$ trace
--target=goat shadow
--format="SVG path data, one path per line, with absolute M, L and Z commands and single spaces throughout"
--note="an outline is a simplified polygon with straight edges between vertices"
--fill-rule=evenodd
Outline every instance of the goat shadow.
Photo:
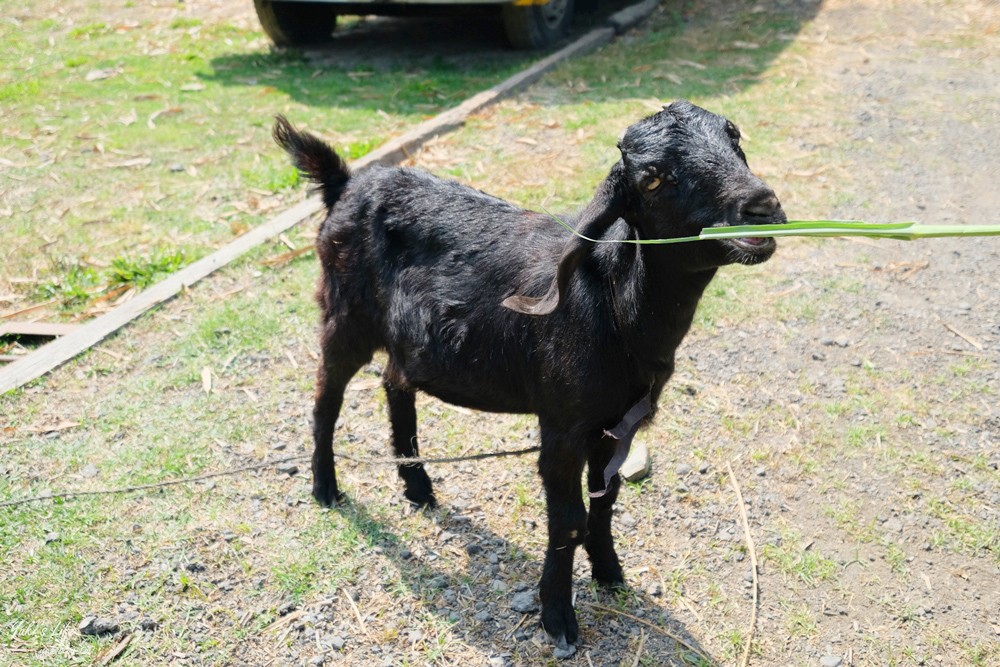
M 375 517 L 365 503 L 353 498 L 348 487 L 349 501 L 330 511 L 345 519 L 370 548 L 377 549 L 399 574 L 399 582 L 411 593 L 417 604 L 449 624 L 462 641 L 481 650 L 484 659 L 502 657 L 505 665 L 552 659 L 552 646 L 540 627 L 538 611 L 526 615 L 511 609 L 512 597 L 520 591 L 530 592 L 537 604 L 537 586 L 541 573 L 544 541 L 538 545 L 521 545 L 489 530 L 476 505 L 456 510 L 440 492 L 443 481 L 435 477 L 441 503 L 437 509 L 422 511 L 425 520 L 441 528 L 435 539 L 407 541 L 395 527 Z M 576 561 L 584 566 L 574 571 L 575 604 L 580 625 L 580 639 L 576 656 L 558 663 L 565 665 L 615 665 L 634 654 L 640 633 L 644 633 L 642 655 L 653 659 L 657 665 L 707 666 L 721 664 L 688 631 L 685 625 L 642 591 L 631 588 L 617 592 L 606 591 L 591 583 L 585 551 L 579 548 Z M 593 603 L 643 619 L 681 639 L 702 656 L 627 616 L 595 608 Z M 459 549 L 469 556 L 465 569 L 447 567 L 463 557 L 442 555 Z M 381 659 L 406 659 L 407 648 L 399 644 L 398 654 L 387 656 L 384 644 Z M 345 619 L 351 618 L 351 611 L 342 605 L 338 606 Z M 544 517 L 532 528 L 544 534 Z M 364 605 L 363 589 L 357 589 L 361 596 L 359 604 Z M 528 647 L 517 648 L 521 642 L 530 642 Z
M 370 17 L 335 32 L 329 44 L 309 50 L 285 49 L 217 56 L 201 78 L 228 86 L 271 86 L 288 95 L 294 101 L 311 107 L 382 111 L 393 114 L 425 116 L 452 107 L 466 97 L 491 86 L 541 58 L 544 52 L 517 51 L 507 46 L 501 24 L 494 15 L 460 14 L 429 17 Z M 816 15 L 822 0 L 772 0 L 737 2 L 730 0 L 696 0 L 686 3 L 668 3 L 647 24 L 648 31 L 666 31 L 672 43 L 690 29 L 698 31 L 698 53 L 680 49 L 649 51 L 649 61 L 637 75 L 635 62 L 609 61 L 600 78 L 622 85 L 592 84 L 589 89 L 574 93 L 582 100 L 602 101 L 631 97 L 654 97 L 658 99 L 695 98 L 722 92 L 732 94 L 752 85 L 790 43 L 792 36 Z M 578 12 L 572 38 L 603 22 L 606 16 L 633 0 L 587 0 L 595 8 Z M 671 58 L 697 62 L 694 72 L 668 64 Z

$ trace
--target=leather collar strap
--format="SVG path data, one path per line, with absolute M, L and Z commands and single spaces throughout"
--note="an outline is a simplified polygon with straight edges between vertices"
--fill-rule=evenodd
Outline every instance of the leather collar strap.
M 614 428 L 604 431 L 604 435 L 617 440 L 616 449 L 614 454 L 604 470 L 604 490 L 588 493 L 590 498 L 598 498 L 605 495 L 610 485 L 611 479 L 617 474 L 628 456 L 632 441 L 643 419 L 651 413 L 651 394 L 647 392 L 639 401 L 630 408 L 623 418 Z

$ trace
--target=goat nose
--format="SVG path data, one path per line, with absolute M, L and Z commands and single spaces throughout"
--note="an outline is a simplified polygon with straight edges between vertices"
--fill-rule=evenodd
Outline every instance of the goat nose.
M 774 192 L 768 189 L 757 193 L 746 202 L 741 209 L 741 213 L 746 216 L 759 217 L 772 217 L 780 208 L 780 203 Z

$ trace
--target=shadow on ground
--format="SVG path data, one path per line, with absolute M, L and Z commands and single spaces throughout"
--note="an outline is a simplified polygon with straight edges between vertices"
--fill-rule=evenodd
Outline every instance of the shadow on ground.
M 204 79 L 232 86 L 265 84 L 280 89 L 297 102 L 312 106 L 380 110 L 390 113 L 428 113 L 447 108 L 528 66 L 546 53 L 513 50 L 506 44 L 501 23 L 495 15 L 479 13 L 454 16 L 422 17 L 367 17 L 336 32 L 328 46 L 308 50 L 280 49 L 216 57 Z M 710 92 L 724 81 L 729 88 L 751 86 L 798 32 L 819 11 L 820 0 L 774 0 L 766 3 L 707 0 L 698 2 L 666 2 L 651 16 L 641 36 L 627 35 L 619 39 L 643 39 L 649 44 L 638 51 L 650 67 L 664 67 L 663 60 L 693 57 L 672 44 L 693 25 L 699 26 L 701 49 L 712 54 L 700 85 L 689 96 Z M 571 39 L 604 22 L 607 16 L 630 2 L 618 0 L 579 10 Z M 669 77 L 653 77 L 642 93 L 649 95 L 675 94 Z M 622 97 L 622 91 L 614 86 L 596 86 L 584 95 L 589 99 Z M 629 70 L 618 71 L 615 63 L 608 63 L 607 71 L 593 73 L 604 78 L 629 77 Z M 620 63 L 633 69 L 635 63 Z
M 364 504 L 352 501 L 336 510 L 374 548 L 378 547 L 398 573 L 398 580 L 425 610 L 454 628 L 453 632 L 487 656 L 509 658 L 520 652 L 518 665 L 526 659 L 549 660 L 552 648 L 540 626 L 538 611 L 525 615 L 510 608 L 514 594 L 528 591 L 537 602 L 537 585 L 541 572 L 541 553 L 529 552 L 521 565 L 523 547 L 489 530 L 482 520 L 470 519 L 444 507 L 427 513 L 427 521 L 437 520 L 443 535 L 470 554 L 468 567 L 464 571 L 442 567 L 448 559 L 428 558 L 434 551 L 406 542 L 393 527 L 374 517 Z M 573 585 L 580 632 L 577 657 L 568 664 L 619 664 L 623 644 L 644 634 L 645 655 L 657 656 L 658 665 L 706 664 L 703 658 L 673 640 L 624 615 L 595 608 L 595 604 L 641 618 L 679 638 L 704 656 L 711 656 L 685 626 L 641 590 L 611 592 L 601 589 L 585 578 L 576 577 Z M 584 550 L 578 549 L 576 558 L 590 571 Z M 491 557 L 507 565 L 503 573 Z M 544 533 L 544 525 L 534 529 Z M 711 664 L 722 664 L 713 657 Z

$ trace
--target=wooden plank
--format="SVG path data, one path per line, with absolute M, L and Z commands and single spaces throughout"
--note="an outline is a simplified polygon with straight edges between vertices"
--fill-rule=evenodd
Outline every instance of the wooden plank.
M 257 246 L 285 231 L 321 209 L 322 203 L 318 197 L 312 197 L 233 241 L 219 250 L 173 274 L 120 306 L 82 325 L 76 330 L 49 343 L 0 369 L 0 395 L 17 388 L 45 374 L 93 346 L 129 322 Z M 357 172 L 374 164 L 394 165 L 407 158 L 421 145 L 433 137 L 461 126 L 470 115 L 529 85 L 565 59 L 590 52 L 611 41 L 615 33 L 614 28 L 606 27 L 593 30 L 567 46 L 495 86 L 468 99 L 458 106 L 442 113 L 354 162 L 351 167 Z
M 80 326 L 76 330 L 45 345 L 0 370 L 0 394 L 10 391 L 45 374 L 89 348 L 148 310 L 168 300 L 180 292 L 253 248 L 285 231 L 322 208 L 322 202 L 316 197 L 306 200 L 241 236 L 219 250 L 189 265 L 140 293 L 120 306 Z
M 644 0 L 643 2 L 627 7 L 614 14 L 608 19 L 608 23 L 615 31 L 619 35 L 623 34 L 649 17 L 659 6 L 661 0 Z
M 64 323 L 30 322 L 15 322 L 0 323 L 0 336 L 11 335 L 16 335 L 50 337 L 56 337 L 66 335 L 74 331 L 79 328 L 80 324 Z

